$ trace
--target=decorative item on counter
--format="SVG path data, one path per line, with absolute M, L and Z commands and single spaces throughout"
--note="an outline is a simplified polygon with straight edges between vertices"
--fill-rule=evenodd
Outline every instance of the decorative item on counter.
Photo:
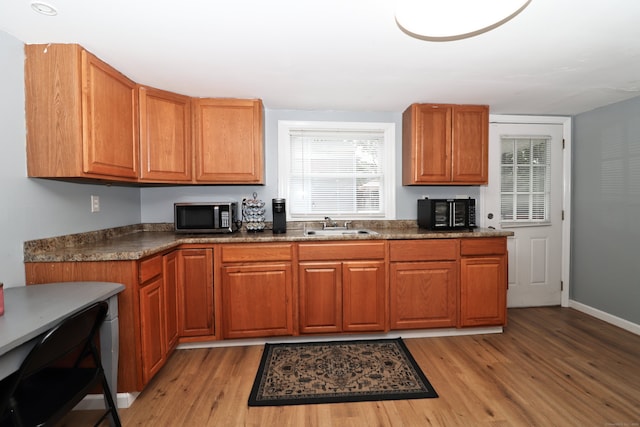
M 0 282 L 0 315 L 1 317 L 4 313 L 4 293 L 3 284 L 4 283 Z
M 247 231 L 254 232 L 262 232 L 265 228 L 265 202 L 261 200 L 257 199 L 257 193 L 253 192 L 253 199 L 243 199 L 242 205 L 243 217 Z
M 273 226 L 272 230 L 274 234 L 286 233 L 286 202 L 284 198 L 274 198 L 272 200 Z

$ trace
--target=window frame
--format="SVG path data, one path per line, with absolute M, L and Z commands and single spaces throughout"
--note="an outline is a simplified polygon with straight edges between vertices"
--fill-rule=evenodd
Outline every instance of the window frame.
M 288 180 L 291 171 L 290 164 L 291 130 L 317 130 L 338 132 L 342 130 L 349 131 L 379 131 L 383 133 L 384 146 L 383 183 L 383 194 L 382 203 L 384 204 L 383 215 L 376 216 L 372 215 L 332 214 L 331 218 L 335 219 L 372 220 L 394 220 L 396 213 L 395 201 L 396 197 L 395 190 L 396 171 L 395 150 L 396 143 L 395 128 L 395 122 L 347 122 L 325 121 L 302 121 L 278 120 L 278 191 L 279 197 L 290 199 Z M 309 214 L 297 216 L 293 216 L 291 210 L 287 209 L 287 221 L 303 221 L 324 220 L 324 214 Z

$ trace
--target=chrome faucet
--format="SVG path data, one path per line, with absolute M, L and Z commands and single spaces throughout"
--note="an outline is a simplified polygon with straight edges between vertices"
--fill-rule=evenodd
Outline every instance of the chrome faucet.
M 326 222 L 323 223 L 323 229 L 330 228 L 328 227 L 335 228 L 338 226 L 336 221 L 332 219 L 328 216 L 326 216 L 325 219 Z
M 337 222 L 328 216 L 325 217 L 325 222 L 323 222 L 323 229 L 348 229 L 349 225 L 352 221 L 346 221 L 344 222 L 344 226 L 340 227 Z

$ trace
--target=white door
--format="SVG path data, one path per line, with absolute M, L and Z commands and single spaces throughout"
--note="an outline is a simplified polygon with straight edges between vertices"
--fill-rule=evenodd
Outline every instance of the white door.
M 531 124 L 491 123 L 489 134 L 489 184 L 483 193 L 482 226 L 513 231 L 516 235 L 508 238 L 509 264 L 507 306 L 512 307 L 561 305 L 561 289 L 563 256 L 563 124 Z

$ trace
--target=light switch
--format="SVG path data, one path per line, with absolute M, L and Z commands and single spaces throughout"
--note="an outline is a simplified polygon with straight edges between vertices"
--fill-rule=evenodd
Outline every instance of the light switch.
M 100 210 L 100 201 L 99 196 L 95 195 L 91 195 L 91 211 L 92 213 L 101 211 Z

